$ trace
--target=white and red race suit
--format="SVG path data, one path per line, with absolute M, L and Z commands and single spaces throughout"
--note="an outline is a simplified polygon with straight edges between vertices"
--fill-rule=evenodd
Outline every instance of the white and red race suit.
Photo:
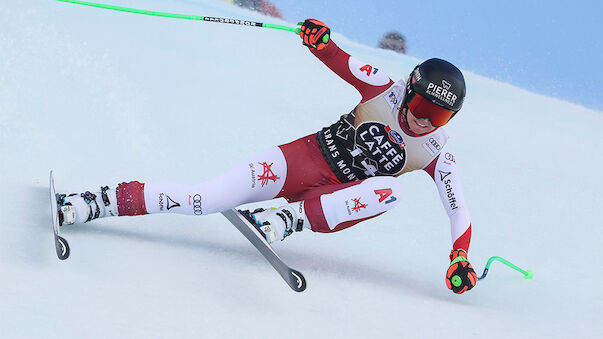
M 313 54 L 335 73 L 358 90 L 363 98 L 351 112 L 343 115 L 338 121 L 316 133 L 262 152 L 215 178 L 193 185 L 170 183 L 142 183 L 135 181 L 118 185 L 117 192 L 119 215 L 134 215 L 150 213 L 175 213 L 202 215 L 224 211 L 242 204 L 283 197 L 290 202 L 302 202 L 299 206 L 303 208 L 313 231 L 327 233 L 341 230 L 378 215 L 396 206 L 402 193 L 401 185 L 395 177 L 414 170 L 424 170 L 433 178 L 450 221 L 453 248 L 468 251 L 471 234 L 470 215 L 463 196 L 454 156 L 447 143 L 448 138 L 442 127 L 426 134 L 418 135 L 410 131 L 399 109 L 404 95 L 405 81 L 394 82 L 378 68 L 355 59 L 331 42 L 322 50 L 310 49 Z

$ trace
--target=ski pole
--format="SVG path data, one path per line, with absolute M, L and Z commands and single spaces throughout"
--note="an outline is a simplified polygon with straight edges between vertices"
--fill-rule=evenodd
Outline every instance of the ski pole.
M 503 258 L 498 256 L 493 256 L 488 260 L 483 273 L 477 280 L 481 280 L 485 278 L 489 270 L 490 266 L 495 260 L 500 262 L 517 271 L 523 274 L 525 279 L 532 279 L 533 277 L 533 271 L 531 270 L 524 270 L 515 265 Z
M 56 0 L 63 2 L 76 4 L 112 10 L 146 15 L 164 17 L 212 22 L 233 24 L 247 26 L 269 28 L 290 31 L 299 34 L 300 32 L 300 28 L 251 21 L 245 20 L 226 18 L 212 17 L 170 13 L 153 11 L 138 9 L 124 7 L 105 4 L 74 0 Z

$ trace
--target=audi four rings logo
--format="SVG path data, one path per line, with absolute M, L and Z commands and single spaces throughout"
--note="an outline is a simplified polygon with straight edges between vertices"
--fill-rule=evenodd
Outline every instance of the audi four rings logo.
M 193 204 L 194 214 L 196 215 L 200 215 L 202 214 L 201 195 L 197 194 L 193 196 Z
M 441 150 L 441 146 L 439 144 L 434 138 L 430 138 L 429 141 L 438 151 Z

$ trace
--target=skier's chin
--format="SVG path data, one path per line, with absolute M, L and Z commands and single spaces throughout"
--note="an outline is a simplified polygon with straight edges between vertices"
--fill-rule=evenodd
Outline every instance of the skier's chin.
M 428 133 L 436 129 L 436 127 L 432 125 L 429 119 L 419 119 L 414 116 L 410 110 L 407 110 L 407 119 L 409 127 L 411 131 L 417 134 L 423 134 Z

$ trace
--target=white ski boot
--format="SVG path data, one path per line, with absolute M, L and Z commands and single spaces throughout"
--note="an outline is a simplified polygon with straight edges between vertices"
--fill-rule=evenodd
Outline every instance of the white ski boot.
M 298 202 L 289 204 L 276 208 L 266 209 L 260 208 L 251 212 L 247 210 L 243 211 L 239 211 L 244 217 L 256 226 L 268 242 L 272 243 L 276 241 L 281 241 L 295 231 L 299 232 L 306 228 L 311 228 L 305 213 L 303 202 Z
M 93 193 L 87 191 L 80 194 L 57 194 L 57 199 L 59 219 L 59 226 L 65 224 L 70 225 L 76 223 L 84 223 L 101 217 L 114 216 L 118 216 L 116 191 L 111 189 L 107 186 L 101 187 L 101 191 Z

